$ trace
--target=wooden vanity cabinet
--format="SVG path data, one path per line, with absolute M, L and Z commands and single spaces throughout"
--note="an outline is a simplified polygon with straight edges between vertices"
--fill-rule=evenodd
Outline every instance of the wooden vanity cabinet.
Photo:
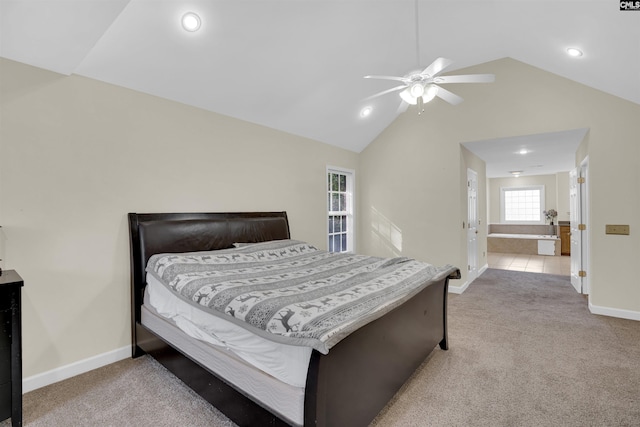
M 561 240 L 561 255 L 570 255 L 571 251 L 571 245 L 570 226 L 566 225 L 559 225 L 559 236 Z

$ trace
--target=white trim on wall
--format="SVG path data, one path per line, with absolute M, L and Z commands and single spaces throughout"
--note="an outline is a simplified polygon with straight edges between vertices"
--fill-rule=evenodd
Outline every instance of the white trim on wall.
M 123 360 L 132 356 L 132 349 L 130 345 L 127 346 L 82 360 L 29 377 L 23 379 L 23 394 L 54 383 L 79 375 L 104 366 Z
M 593 314 L 626 319 L 640 321 L 640 312 L 635 311 L 594 305 L 590 301 L 588 306 L 591 313 Z
M 472 282 L 466 281 L 463 285 L 459 286 L 451 286 L 451 282 L 449 282 L 448 291 L 449 293 L 458 294 L 462 294 L 469 286 Z M 485 264 L 484 266 L 479 269 L 476 278 L 481 276 L 482 275 L 484 271 L 488 269 L 488 264 Z
M 489 264 L 485 264 L 484 266 L 479 269 L 478 273 L 478 277 L 481 276 L 484 272 L 485 271 L 489 268 L 488 265 Z
M 471 282 L 466 281 L 462 286 L 453 286 L 449 285 L 448 288 L 448 292 L 454 294 L 461 294 L 469 287 L 470 283 Z

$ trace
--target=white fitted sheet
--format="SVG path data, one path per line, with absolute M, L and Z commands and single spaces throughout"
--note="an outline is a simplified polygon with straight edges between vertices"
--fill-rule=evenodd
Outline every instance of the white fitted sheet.
M 305 387 L 308 367 L 312 349 L 309 347 L 295 346 L 274 342 L 258 336 L 235 324 L 200 310 L 177 297 L 156 279 L 151 275 L 147 275 L 147 290 L 149 298 L 149 303 L 161 316 L 173 320 L 177 326 L 188 335 L 199 340 L 215 345 L 224 347 L 252 365 L 283 382 L 296 387 Z

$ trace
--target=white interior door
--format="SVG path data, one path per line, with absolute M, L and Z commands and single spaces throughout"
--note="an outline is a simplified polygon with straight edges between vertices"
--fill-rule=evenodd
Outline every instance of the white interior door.
M 573 169 L 569 174 L 570 219 L 571 255 L 571 283 L 578 293 L 582 293 L 582 277 L 580 273 L 582 270 L 582 231 L 580 230 L 581 218 L 581 190 L 578 182 L 579 174 L 578 169 Z
M 468 267 L 468 282 L 472 281 L 477 277 L 478 271 L 477 239 L 478 231 L 478 213 L 477 188 L 478 190 L 477 174 L 473 169 L 467 169 L 468 193 L 468 205 L 467 228 Z
M 580 223 L 585 225 L 580 233 L 580 242 L 581 248 L 580 252 L 581 256 L 581 265 L 580 270 L 586 273 L 581 277 L 582 281 L 582 288 L 581 292 L 584 294 L 589 294 L 590 292 L 588 268 L 589 264 L 589 239 L 590 231 L 588 209 L 588 187 L 589 183 L 588 172 L 588 157 L 581 163 L 580 173 L 581 183 L 578 184 L 580 197 Z

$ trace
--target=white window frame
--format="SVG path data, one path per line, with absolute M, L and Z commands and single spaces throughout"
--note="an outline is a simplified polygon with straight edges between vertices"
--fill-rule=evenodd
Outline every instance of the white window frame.
M 325 229 L 327 233 L 327 251 L 331 248 L 329 240 L 337 233 L 330 233 L 329 228 L 329 217 L 333 215 L 341 215 L 347 217 L 347 247 L 345 252 L 355 252 L 356 247 L 355 242 L 356 235 L 355 230 L 355 172 L 354 170 L 331 166 L 327 166 L 325 176 L 326 190 L 325 195 L 327 203 L 326 212 L 327 212 L 325 225 Z M 346 176 L 346 210 L 342 211 L 332 211 L 330 202 L 331 198 L 331 191 L 329 181 L 329 173 L 341 174 Z
M 545 185 L 532 185 L 528 186 L 508 187 L 500 187 L 500 222 L 504 224 L 545 224 L 546 220 L 542 212 L 545 210 Z M 505 213 L 505 192 L 510 191 L 525 191 L 528 190 L 540 190 L 540 220 L 536 221 L 517 221 L 511 220 L 507 221 Z

